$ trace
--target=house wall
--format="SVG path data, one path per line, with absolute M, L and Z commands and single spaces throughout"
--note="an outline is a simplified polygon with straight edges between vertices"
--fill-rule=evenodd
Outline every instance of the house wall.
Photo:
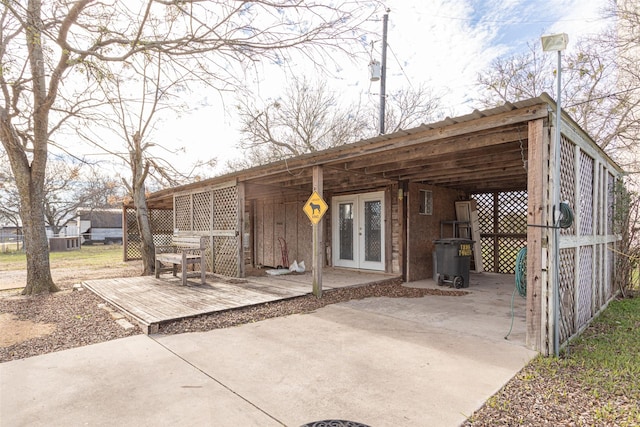
M 380 188 L 371 188 L 360 191 L 354 191 L 346 193 L 340 193 L 339 196 L 354 194 L 361 194 L 382 191 L 384 191 L 385 221 L 384 227 L 385 239 L 384 257 L 385 259 L 385 273 L 401 274 L 401 254 L 403 242 L 401 238 L 402 234 L 402 224 L 399 211 L 401 200 L 398 196 L 398 184 L 393 184 L 386 187 Z M 327 203 L 330 207 L 325 217 L 326 218 L 324 226 L 325 232 L 325 259 L 327 265 L 332 265 L 332 225 L 332 214 L 331 210 L 332 202 L 330 193 L 325 195 Z
M 252 200 L 251 205 L 253 226 L 254 232 L 252 237 L 253 255 L 253 264 L 274 267 L 283 265 L 280 237 L 285 240 L 288 253 L 289 265 L 295 260 L 299 262 L 304 261 L 309 268 L 312 262 L 312 225 L 302 210 L 307 198 L 301 195 L 281 196 L 276 198 L 260 199 Z M 245 254 L 245 260 L 250 258 Z
M 407 213 L 408 220 L 407 233 L 407 281 L 415 281 L 433 277 L 433 262 L 432 255 L 435 249 L 434 241 L 441 237 L 441 221 L 455 220 L 455 201 L 460 200 L 463 195 L 457 191 L 423 184 L 411 183 L 408 188 Z M 420 190 L 431 190 L 433 197 L 433 215 L 420 214 Z M 451 233 L 450 228 L 445 228 L 444 232 Z M 453 237 L 447 233 L 444 237 Z

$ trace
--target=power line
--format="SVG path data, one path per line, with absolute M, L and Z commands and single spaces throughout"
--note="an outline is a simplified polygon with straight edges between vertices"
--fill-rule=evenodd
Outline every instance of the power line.
M 563 108 L 568 108 L 573 107 L 591 102 L 608 98 L 612 97 L 629 92 L 635 91 L 640 89 L 640 86 L 636 86 L 636 87 L 609 94 L 598 97 L 588 99 L 584 101 L 579 102 L 569 105 Z
M 405 77 L 411 88 L 414 89 L 413 85 L 399 60 L 396 54 L 392 48 L 391 45 L 387 44 L 387 46 L 391 52 L 402 73 Z

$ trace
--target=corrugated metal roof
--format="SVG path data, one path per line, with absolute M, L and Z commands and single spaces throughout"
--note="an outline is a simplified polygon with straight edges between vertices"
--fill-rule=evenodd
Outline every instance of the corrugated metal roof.
M 508 102 L 500 106 L 483 110 L 475 110 L 468 114 L 456 117 L 448 117 L 440 121 L 369 138 L 349 144 L 280 161 L 153 193 L 149 198 L 151 202 L 169 198 L 174 193 L 205 187 L 232 180 L 251 182 L 258 180 L 263 184 L 268 183 L 285 188 L 301 190 L 310 184 L 310 167 L 316 165 L 331 167 L 334 182 L 347 181 L 353 186 L 403 180 L 430 183 L 470 191 L 485 187 L 504 185 L 513 189 L 521 189 L 526 186 L 526 172 L 522 166 L 522 154 L 526 147 L 527 133 L 522 124 L 536 118 L 547 117 L 550 112 L 555 111 L 555 101 L 544 92 L 541 96 L 512 103 Z M 565 111 L 562 118 L 613 163 Z M 459 157 L 450 151 L 451 144 L 441 151 L 449 151 L 448 155 L 439 155 L 435 148 L 439 141 L 446 141 L 459 147 Z M 473 129 L 473 123 L 488 122 L 488 128 L 476 133 L 478 137 L 470 139 L 464 129 Z M 490 132 L 494 133 L 494 140 L 487 142 L 487 149 L 465 147 L 481 137 L 491 138 Z M 438 162 L 447 162 L 453 165 L 451 170 L 443 171 Z M 420 159 L 415 155 L 418 149 L 432 153 Z M 325 179 L 329 186 L 338 184 L 331 182 L 331 176 L 325 173 Z M 367 161 L 378 164 L 377 168 L 364 167 Z M 516 110 L 523 111 L 521 115 L 507 114 Z M 484 178 L 473 181 L 470 174 Z M 450 177 L 457 170 L 461 171 L 458 177 Z M 465 158 L 479 157 L 475 163 Z M 513 153 L 509 157 L 500 157 L 509 152 Z M 374 168 L 381 172 L 372 174 Z M 462 129 L 457 133 L 453 130 L 457 128 Z M 493 182 L 486 175 L 494 178 Z M 491 123 L 493 117 L 497 122 Z M 482 174 L 482 167 L 486 172 Z M 363 176 L 358 178 L 354 174 Z

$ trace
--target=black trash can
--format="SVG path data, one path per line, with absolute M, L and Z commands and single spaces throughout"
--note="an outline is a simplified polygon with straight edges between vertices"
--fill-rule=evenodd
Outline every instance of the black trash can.
M 465 238 L 444 238 L 435 241 L 436 253 L 436 263 L 437 279 L 438 285 L 450 284 L 453 288 L 465 288 L 469 287 L 469 281 L 470 259 L 471 258 L 473 241 Z

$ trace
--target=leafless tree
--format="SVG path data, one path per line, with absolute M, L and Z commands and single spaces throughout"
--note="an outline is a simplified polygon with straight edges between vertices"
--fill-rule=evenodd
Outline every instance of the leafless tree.
M 338 98 L 328 87 L 325 81 L 311 82 L 305 78 L 293 78 L 292 83 L 278 99 L 257 103 L 252 95 L 240 99 L 238 108 L 241 124 L 242 140 L 239 147 L 247 153 L 244 162 L 235 166 L 251 166 L 322 150 L 352 142 L 366 135 L 368 127 L 364 113 L 358 107 L 340 105 Z
M 347 144 L 376 134 L 378 127 L 377 105 L 371 104 L 367 106 L 338 103 L 339 96 L 332 92 L 325 80 L 312 82 L 305 78 L 293 78 L 292 84 L 280 98 L 259 104 L 254 101 L 255 97 L 249 95 L 241 100 L 238 109 L 242 125 L 241 129 L 242 137 L 240 148 L 244 150 L 245 155 L 243 159 L 229 163 L 230 169 L 240 169 Z M 398 91 L 390 95 L 385 121 L 389 130 L 393 132 L 431 121 L 436 115 L 440 99 L 429 90 L 421 85 L 418 89 Z
M 122 63 L 136 56 L 161 53 L 209 80 L 235 79 L 234 65 L 258 60 L 283 61 L 291 48 L 312 59 L 327 48 L 343 49 L 345 54 L 360 35 L 355 29 L 375 10 L 358 2 L 344 2 L 335 7 L 317 3 L 272 1 L 232 2 L 224 0 L 143 1 L 135 2 L 99 2 L 95 0 L 21 0 L 4 2 L 0 15 L 0 139 L 7 153 L 20 198 L 20 217 L 24 228 L 27 259 L 26 295 L 57 290 L 51 277 L 44 217 L 44 185 L 48 153 L 52 144 L 64 145 L 63 138 L 57 138 L 66 128 L 101 107 L 104 101 L 99 95 L 97 83 L 109 77 L 107 63 Z
M 193 179 L 193 175 L 201 167 L 205 165 L 211 168 L 215 165 L 215 158 L 200 160 L 186 172 L 180 171 L 170 159 L 180 155 L 181 149 L 171 150 L 163 147 L 153 141 L 160 115 L 165 111 L 175 113 L 185 106 L 176 94 L 186 91 L 189 84 L 197 84 L 191 71 L 177 69 L 161 52 L 132 58 L 117 72 L 110 71 L 107 77 L 99 83 L 108 101 L 111 110 L 106 112 L 100 125 L 89 129 L 78 128 L 76 132 L 86 140 L 103 151 L 120 160 L 130 170 L 130 177 L 121 178 L 136 212 L 136 220 L 141 236 L 141 250 L 143 262 L 143 275 L 154 273 L 154 247 L 153 234 L 146 198 L 149 180 L 158 187 L 177 185 Z
M 628 153 L 638 153 L 640 129 L 640 82 L 638 71 L 638 42 L 637 31 L 626 38 L 622 38 L 626 33 L 616 26 L 595 37 L 576 41 L 572 50 L 563 56 L 562 85 L 563 108 L 592 136 L 597 143 L 624 167 L 634 169 L 633 160 L 636 156 L 629 158 Z M 540 43 L 532 43 L 526 52 L 494 61 L 489 69 L 478 76 L 478 83 L 484 90 L 481 100 L 487 107 L 537 96 L 543 92 L 554 93 L 555 65 L 554 56 L 542 52 Z M 620 25 L 633 28 L 638 19 L 637 15 L 621 9 L 629 2 L 620 1 L 620 8 L 613 3 L 610 10 L 620 17 L 616 22 Z M 636 54 L 635 61 L 629 58 Z
M 57 158 L 48 162 L 46 172 L 44 187 L 44 209 L 45 223 L 50 229 L 53 234 L 59 234 L 61 230 L 75 215 L 79 207 L 92 209 L 99 208 L 114 207 L 122 203 L 123 196 L 119 190 L 119 185 L 114 179 L 98 174 L 86 163 Z M 15 180 L 6 161 L 6 156 L 3 152 L 0 159 L 0 216 L 4 217 L 12 224 L 20 226 L 20 203 L 18 190 L 15 184 Z
M 408 129 L 426 123 L 430 123 L 440 118 L 441 106 L 441 96 L 437 95 L 433 90 L 423 85 L 417 87 L 405 88 L 390 93 L 387 97 L 385 104 L 385 128 L 388 134 L 404 129 Z M 371 111 L 371 115 L 376 119 L 373 121 L 374 129 L 379 129 L 379 115 L 375 111 Z M 374 130 L 372 134 L 376 134 Z

